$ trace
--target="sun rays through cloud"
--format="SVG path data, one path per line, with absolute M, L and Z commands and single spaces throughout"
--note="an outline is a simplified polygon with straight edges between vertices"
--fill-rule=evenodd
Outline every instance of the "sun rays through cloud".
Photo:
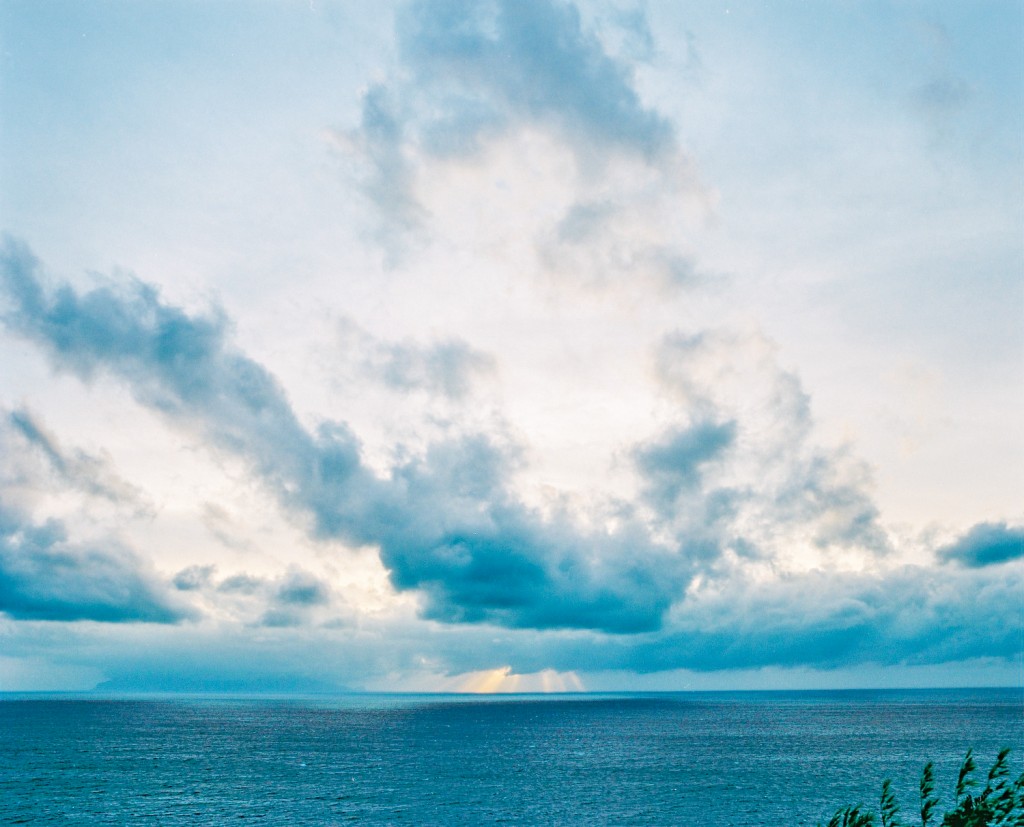
M 559 672 L 551 668 L 528 674 L 517 674 L 512 672 L 509 666 L 479 672 L 457 679 L 460 692 L 484 694 L 515 693 L 552 693 L 585 692 L 586 688 L 578 675 L 574 671 Z

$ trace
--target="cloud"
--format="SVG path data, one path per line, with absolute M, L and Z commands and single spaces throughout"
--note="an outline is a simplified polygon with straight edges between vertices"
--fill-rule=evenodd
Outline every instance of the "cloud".
M 256 621 L 256 625 L 271 628 L 284 628 L 308 625 L 313 621 L 312 610 L 331 604 L 331 592 L 326 583 L 310 573 L 292 569 L 268 596 L 267 604 Z
M 477 380 L 495 372 L 496 365 L 493 357 L 472 347 L 463 340 L 452 338 L 422 344 L 409 340 L 395 342 L 378 339 L 349 319 L 343 319 L 339 325 L 344 355 L 357 360 L 361 374 L 399 392 L 420 391 L 452 401 L 459 401 L 468 396 Z
M 363 463 L 358 442 L 344 423 L 324 421 L 313 434 L 300 425 L 279 384 L 265 369 L 228 345 L 223 316 L 194 317 L 163 303 L 154 289 L 137 281 L 80 294 L 65 284 L 48 296 L 39 281 L 39 264 L 25 246 L 9 241 L 0 268 L 13 308 L 6 316 L 9 327 L 43 346 L 58 369 L 70 371 L 87 380 L 104 371 L 126 382 L 137 400 L 196 433 L 210 445 L 243 458 L 286 508 L 309 519 L 308 528 L 313 537 L 377 546 L 395 587 L 423 591 L 428 615 L 451 622 L 488 622 L 511 626 L 578 627 L 618 631 L 656 628 L 668 606 L 685 585 L 687 564 L 671 551 L 655 545 L 640 525 L 628 525 L 614 532 L 582 532 L 567 518 L 549 520 L 518 502 L 505 487 L 508 454 L 482 436 L 449 440 L 394 468 L 389 477 L 377 477 Z
M 657 440 L 640 445 L 633 451 L 637 466 L 647 483 L 646 498 L 662 513 L 673 512 L 676 500 L 684 492 L 693 492 L 699 490 L 702 466 L 717 457 L 734 442 L 736 431 L 736 423 L 731 421 L 723 423 L 701 422 L 687 428 L 674 428 L 663 434 Z
M 640 520 L 627 516 L 611 529 L 587 529 L 566 514 L 545 517 L 520 502 L 507 488 L 513 454 L 484 436 L 455 437 L 432 445 L 423 456 L 408 458 L 382 478 L 365 467 L 357 439 L 343 422 L 324 422 L 312 433 L 300 425 L 279 384 L 264 368 L 228 345 L 223 315 L 193 317 L 162 302 L 154 289 L 136 281 L 79 294 L 66 285 L 48 295 L 39 282 L 39 265 L 26 248 L 11 242 L 3 259 L 3 275 L 13 306 L 8 326 L 44 347 L 57 367 L 88 379 L 104 371 L 126 382 L 138 400 L 193 431 L 212 446 L 244 458 L 285 507 L 305 519 L 312 536 L 377 547 L 395 588 L 420 590 L 427 616 L 449 622 L 485 622 L 512 627 L 587 628 L 619 633 L 656 629 L 696 572 L 720 555 L 719 547 L 754 548 L 767 544 L 779 524 L 812 523 L 818 545 L 876 540 L 875 514 L 857 487 L 835 480 L 834 462 L 806 450 L 806 400 L 794 378 L 774 366 L 762 342 L 756 342 L 746 367 L 736 356 L 743 344 L 712 336 L 668 339 L 660 356 L 668 385 L 683 361 L 691 362 L 682 391 L 694 413 L 707 413 L 707 421 L 676 429 L 637 450 L 635 455 L 649 494 L 679 525 L 670 543 L 656 542 Z M 752 454 L 765 484 L 756 494 L 716 486 L 679 498 L 686 486 L 696 487 L 698 472 L 759 423 L 730 420 L 722 370 L 758 374 L 766 399 L 754 401 L 773 417 L 772 438 Z M 725 346 L 727 359 L 722 363 L 715 354 Z M 736 517 L 737 502 L 747 510 Z
M 937 555 L 940 560 L 957 563 L 972 568 L 978 568 L 1001 564 L 1024 557 L 1024 527 L 1007 525 L 1004 521 L 999 523 L 983 523 L 976 525 L 956 541 L 937 550 Z
M 410 239 L 421 233 L 427 214 L 415 193 L 415 168 L 404 145 L 406 131 L 386 88 L 379 84 L 366 91 L 363 100 L 361 129 L 344 137 L 341 143 L 364 157 L 371 173 L 360 183 L 363 194 L 377 208 L 380 224 L 375 233 L 375 239 L 387 253 L 386 264 L 396 266 L 404 256 Z
M 741 335 L 709 329 L 696 334 L 676 333 L 664 337 L 656 352 L 656 370 L 664 389 L 679 405 L 685 424 L 671 426 L 664 434 L 640 448 L 635 458 L 650 503 L 685 527 L 714 527 L 720 544 L 734 548 L 761 549 L 779 563 L 799 548 L 806 564 L 808 554 L 847 549 L 871 556 L 888 554 L 891 545 L 869 492 L 870 473 L 841 447 L 828 449 L 815 443 L 808 397 L 796 375 L 779 366 L 773 344 L 760 334 Z M 695 496 L 697 480 L 704 480 L 703 497 Z
M 867 663 L 889 667 L 989 660 L 1003 662 L 1019 656 L 1019 599 L 1024 573 L 1018 566 L 976 569 L 907 566 L 883 573 L 815 571 L 766 580 L 741 574 L 724 583 L 706 579 L 689 591 L 685 601 L 672 607 L 661 629 L 627 634 L 608 634 L 592 630 L 557 630 L 415 623 L 409 617 L 361 617 L 357 625 L 327 627 L 322 614 L 304 612 L 267 599 L 286 577 L 248 577 L 251 604 L 241 622 L 187 624 L 171 627 L 133 626 L 120 638 L 78 628 L 63 630 L 47 642 L 33 623 L 13 628 L 7 652 L 13 656 L 26 651 L 36 655 L 86 646 L 108 676 L 127 679 L 150 674 L 153 689 L 184 685 L 202 675 L 205 681 L 226 685 L 257 673 L 317 675 L 329 684 L 359 687 L 389 675 L 451 674 L 509 666 L 518 674 L 543 670 L 626 670 L 643 673 L 677 669 L 705 672 L 727 669 L 794 668 L 841 669 Z M 213 599 L 229 594 L 216 582 L 211 585 Z
M 861 662 L 896 663 L 933 663 L 989 656 L 1010 657 L 1020 649 L 1012 611 L 1004 600 L 1022 585 L 988 578 L 950 578 L 920 567 L 906 567 L 879 575 L 871 573 L 813 571 L 764 583 L 733 581 L 723 588 L 710 588 L 706 594 L 697 594 L 676 620 L 676 629 L 646 652 L 636 651 L 635 667 L 655 670 L 670 657 L 677 664 L 700 670 L 762 665 L 812 665 L 829 668 Z M 651 655 L 650 666 L 642 667 L 645 654 Z
M 293 564 L 279 577 L 269 578 L 241 572 L 220 579 L 216 579 L 216 565 L 192 565 L 178 572 L 172 580 L 178 590 L 193 593 L 209 607 L 211 613 L 234 623 L 279 628 L 315 625 L 325 620 L 322 610 L 332 613 L 330 620 L 336 623 L 341 622 L 335 614 L 340 607 L 339 598 L 326 580 Z
M 381 553 L 396 588 L 419 588 L 426 594 L 426 616 L 448 622 L 486 622 L 518 628 L 592 628 L 610 632 L 628 632 L 659 627 L 664 612 L 685 585 L 687 562 L 668 549 L 655 545 L 640 524 L 626 522 L 614 531 L 585 531 L 564 514 L 545 519 L 519 502 L 504 488 L 509 458 L 484 438 L 455 439 L 432 446 L 424 457 L 395 470 L 394 484 L 403 493 L 400 512 L 390 511 L 382 521 Z
M 217 586 L 217 591 L 229 594 L 233 594 L 251 595 L 260 591 L 265 585 L 265 579 L 242 573 L 224 578 Z
M 216 566 L 212 565 L 194 565 L 180 571 L 173 577 L 172 582 L 175 588 L 181 591 L 195 591 L 206 587 L 210 582 L 216 570 Z
M 977 97 L 978 90 L 973 83 L 956 73 L 963 67 L 956 54 L 956 42 L 950 31 L 939 22 L 918 23 L 917 31 L 930 53 L 929 66 L 922 81 L 915 85 L 909 92 L 909 100 L 912 110 L 921 117 L 931 133 L 932 142 L 936 144 L 945 143 L 954 133 L 957 123 L 969 110 Z
M 308 572 L 293 569 L 286 575 L 281 583 L 276 588 L 275 596 L 281 603 L 291 606 L 306 607 L 324 605 L 330 601 L 331 590 L 325 582 Z
M 618 150 L 652 159 L 670 150 L 675 142 L 672 126 L 665 119 L 642 104 L 633 86 L 630 70 L 605 52 L 597 38 L 583 29 L 579 13 L 573 5 L 537 0 L 502 0 L 480 3 L 467 0 L 420 0 L 411 4 L 397 24 L 404 67 L 415 76 L 419 94 L 433 106 L 420 125 L 427 151 L 436 155 L 464 155 L 478 152 L 479 140 L 524 121 L 557 130 L 582 160 L 597 151 Z
M 910 566 L 880 573 L 810 571 L 766 580 L 738 575 L 720 583 L 709 579 L 688 591 L 686 599 L 673 607 L 661 629 L 629 635 L 604 635 L 591 631 L 506 633 L 478 641 L 460 634 L 460 653 L 448 654 L 443 643 L 437 656 L 457 671 L 494 663 L 495 650 L 514 671 L 623 669 L 644 674 L 677 668 L 704 671 L 772 666 L 835 669 L 869 662 L 886 666 L 947 663 L 980 658 L 1010 659 L 1021 655 L 1019 594 L 1024 584 L 1020 569 L 997 576 L 994 571 L 945 572 Z
M 68 542 L 66 527 L 57 519 L 34 525 L 12 510 L 0 505 L 0 611 L 15 619 L 61 621 L 89 620 L 114 623 L 134 622 L 173 623 L 193 615 L 191 611 L 171 598 L 166 588 L 149 566 L 138 555 L 114 542 L 105 543 L 102 547 L 76 545 Z
M 527 134 L 539 133 L 549 140 L 571 190 L 565 215 L 552 226 L 541 226 L 533 240 L 538 259 L 549 272 L 581 278 L 588 286 L 645 278 L 664 286 L 689 286 L 698 280 L 692 256 L 682 248 L 680 222 L 695 213 L 705 215 L 710 202 L 687 157 L 680 148 L 673 123 L 642 101 L 634 81 L 632 63 L 651 53 L 653 42 L 643 14 L 636 9 L 613 27 L 585 24 L 575 4 L 543 0 L 415 0 L 397 14 L 398 64 L 390 77 L 365 91 L 360 126 L 338 137 L 339 144 L 363 160 L 364 174 L 359 186 L 377 211 L 380 223 L 375 234 L 392 266 L 437 227 L 439 216 L 431 214 L 430 171 L 487 167 L 489 150 Z M 611 32 L 626 35 L 618 55 L 611 54 L 607 42 Z M 535 211 L 546 214 L 559 197 Z M 499 182 L 508 171 L 492 175 Z
M 108 460 L 81 450 L 64 448 L 53 434 L 49 432 L 36 416 L 24 409 L 17 409 L 7 413 L 7 422 L 15 431 L 44 457 L 55 474 L 68 486 L 81 492 L 119 504 L 131 505 L 141 512 L 150 511 L 143 503 L 141 491 L 118 476 L 111 468 Z
M 597 628 L 614 632 L 656 628 L 669 605 L 685 586 L 688 562 L 652 541 L 640 524 L 626 524 L 613 532 L 585 532 L 564 516 L 549 520 L 517 501 L 505 487 L 510 455 L 483 436 L 456 438 L 432 446 L 423 457 L 409 459 L 384 479 L 371 473 L 362 463 L 358 444 L 344 423 L 324 422 L 313 435 L 300 427 L 279 386 L 263 368 L 225 345 L 223 320 L 196 319 L 161 303 L 156 292 L 135 282 L 123 294 L 105 287 L 81 296 L 62 286 L 49 301 L 36 283 L 38 263 L 21 247 L 4 258 L 3 272 L 15 296 L 33 293 L 38 299 L 17 308 L 8 323 L 46 348 L 58 366 L 87 378 L 104 369 L 126 381 L 138 400 L 161 411 L 177 423 L 196 428 L 212 445 L 244 457 L 285 506 L 313 518 L 309 529 L 315 537 L 376 546 L 396 588 L 422 590 L 428 616 L 452 622 L 487 622 L 516 627 Z
M 243 552 L 252 551 L 252 544 L 241 535 L 240 526 L 236 525 L 228 511 L 218 504 L 207 502 L 202 509 L 202 522 L 204 526 L 224 547 Z
M 466 433 L 431 444 L 422 454 L 403 458 L 384 476 L 367 470 L 357 441 L 343 422 L 325 422 L 311 431 L 300 425 L 279 384 L 262 367 L 231 346 L 222 316 L 193 317 L 162 302 L 156 292 L 137 283 L 79 293 L 65 286 L 48 293 L 40 283 L 39 264 L 15 244 L 1 260 L 9 301 L 7 324 L 48 351 L 57 367 L 90 379 L 106 373 L 126 383 L 140 402 L 162 411 L 174 425 L 190 429 L 214 448 L 241 458 L 314 537 L 376 547 L 396 589 L 418 591 L 423 616 L 451 625 L 486 624 L 509 638 L 509 659 L 521 673 L 543 668 L 714 669 L 768 664 L 833 666 L 858 662 L 936 662 L 973 657 L 1003 657 L 1016 650 L 1003 600 L 1017 581 L 979 571 L 878 568 L 888 546 L 856 462 L 815 445 L 807 398 L 795 376 L 778 366 L 774 349 L 763 337 L 708 332 L 667 337 L 657 352 L 664 390 L 679 404 L 678 420 L 631 451 L 644 497 L 635 507 L 625 502 L 614 525 L 585 524 L 566 511 L 542 514 L 521 501 L 508 487 L 519 460 L 514 447 Z M 334 600 L 326 581 L 297 567 L 276 580 L 238 573 L 219 581 L 202 566 L 178 573 L 175 585 L 207 601 L 242 601 L 236 616 L 282 633 L 321 621 Z M 794 546 L 829 554 L 834 547 L 860 549 L 869 564 L 860 571 L 824 571 L 814 560 L 789 568 L 786 556 Z M 643 519 L 644 503 L 662 520 L 655 532 Z
M 655 40 L 647 18 L 641 7 L 610 9 L 607 21 L 595 20 L 597 32 L 606 51 L 610 54 L 630 59 L 636 62 L 649 62 L 655 55 Z
M 589 287 L 606 287 L 615 283 L 643 281 L 659 289 L 687 288 L 710 282 L 712 276 L 699 267 L 695 257 L 681 247 L 678 231 L 672 225 L 694 208 L 685 194 L 699 189 L 691 170 L 685 164 L 676 164 L 673 168 L 658 169 L 656 183 L 644 180 L 647 176 L 640 173 L 641 186 L 621 184 L 613 197 L 595 201 L 585 197 L 572 203 L 555 226 L 543 232 L 535 242 L 540 263 L 551 273 L 574 277 Z
M 701 672 L 767 667 L 810 667 L 829 670 L 869 663 L 885 666 L 939 664 L 982 658 L 1011 659 L 1021 655 L 1019 594 L 1024 585 L 1023 572 L 953 571 L 907 566 L 881 574 L 817 570 L 762 580 L 737 574 L 725 582 L 706 580 L 688 591 L 686 600 L 674 607 L 662 630 L 629 636 L 604 636 L 586 632 L 535 636 L 526 641 L 503 637 L 453 663 L 454 669 L 479 668 L 496 643 L 504 661 L 518 673 L 550 668 L 561 670 L 627 670 L 644 674 L 679 668 Z
M 422 349 L 407 345 L 390 345 L 382 348 L 373 367 L 387 385 L 397 390 L 424 389 L 452 399 L 459 399 L 467 394 L 475 375 L 493 369 L 493 360 L 474 350 L 464 343 L 456 340 L 447 340 Z
M 11 329 L 43 346 L 56 368 L 90 381 L 100 372 L 123 379 L 139 402 L 158 411 L 180 425 L 195 431 L 212 446 L 247 459 L 287 506 L 302 507 L 319 503 L 328 487 L 333 494 L 343 494 L 346 486 L 372 492 L 378 485 L 360 465 L 356 438 L 341 424 L 328 424 L 313 436 L 300 425 L 279 383 L 263 367 L 226 345 L 226 321 L 221 313 L 195 317 L 161 302 L 156 289 L 136 280 L 97 289 L 81 295 L 65 284 L 48 297 L 39 281 L 40 264 L 24 245 L 9 240 L 4 248 L 0 276 L 14 307 L 4 318 Z M 340 508 L 332 524 L 339 531 L 350 515 Z
M 921 86 L 914 92 L 913 99 L 916 105 L 927 114 L 936 117 L 951 115 L 963 108 L 970 101 L 974 91 L 968 83 L 959 78 L 947 77 L 934 78 Z
M 162 577 L 137 553 L 109 535 L 87 542 L 76 541 L 68 519 L 37 519 L 31 514 L 56 498 L 50 495 L 72 491 L 114 502 L 118 505 L 130 504 L 138 514 L 139 493 L 114 473 L 106 460 L 77 449 L 64 448 L 27 410 L 0 411 L 0 613 L 24 620 L 173 623 L 196 615 L 185 602 L 174 597 Z M 85 499 L 83 507 L 90 518 L 95 516 L 95 500 Z M 66 516 L 69 498 L 63 497 L 61 507 Z

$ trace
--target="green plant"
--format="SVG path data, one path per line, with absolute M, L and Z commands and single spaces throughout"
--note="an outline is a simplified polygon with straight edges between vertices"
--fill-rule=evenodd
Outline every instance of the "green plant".
M 970 791 L 978 785 L 973 775 L 977 768 L 972 748 L 968 750 L 959 770 L 955 789 L 954 808 L 943 815 L 938 827 L 1024 827 L 1024 773 L 1011 783 L 1008 759 L 1010 748 L 1001 750 L 987 775 L 986 785 L 979 795 L 972 795 Z M 932 824 L 939 801 L 935 794 L 935 774 L 933 762 L 928 762 L 923 769 L 919 786 L 921 827 Z M 863 809 L 863 804 L 838 809 L 825 827 L 876 827 L 875 814 Z M 880 803 L 881 827 L 909 827 L 900 820 L 900 808 L 892 788 L 891 781 L 887 779 L 883 782 Z
M 865 812 L 860 809 L 861 804 L 853 807 L 848 807 L 840 810 L 835 813 L 828 823 L 827 827 L 875 827 L 876 822 L 873 814 L 869 812 Z
M 899 805 L 891 788 L 891 781 L 887 779 L 883 782 L 880 807 L 882 827 L 900 827 L 901 823 L 899 817 Z
M 919 785 L 921 806 L 920 815 L 921 815 L 922 827 L 928 827 L 933 811 L 938 804 L 938 800 L 934 795 L 935 786 L 934 777 L 934 762 L 928 762 L 925 766 L 922 773 L 922 777 Z

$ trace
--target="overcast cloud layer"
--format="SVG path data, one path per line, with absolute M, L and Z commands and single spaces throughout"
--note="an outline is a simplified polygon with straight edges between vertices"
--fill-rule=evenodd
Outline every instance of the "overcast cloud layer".
M 71 8 L 59 19 L 26 4 L 4 7 L 3 242 L 0 254 L 0 688 L 255 689 L 500 689 L 1013 682 L 1019 679 L 1024 608 L 1024 390 L 1024 251 L 1021 240 L 1022 14 L 1012 3 L 971 11 L 938 3 L 862 10 L 790 7 L 680 11 L 671 4 L 418 1 L 371 14 L 340 5 L 243 9 L 190 5 Z M 907 60 L 886 63 L 895 38 Z

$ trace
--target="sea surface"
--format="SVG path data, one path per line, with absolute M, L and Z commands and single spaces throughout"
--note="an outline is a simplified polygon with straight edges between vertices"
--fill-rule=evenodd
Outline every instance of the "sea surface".
M 935 760 L 940 790 L 948 802 L 963 753 L 973 745 L 983 773 L 1002 746 L 1010 746 L 1013 775 L 1024 769 L 1024 700 L 1021 690 L 958 690 L 478 696 L 451 695 L 359 695 L 294 697 L 30 695 L 0 694 L 0 824 L 121 825 L 332 825 L 343 824 L 488 825 L 815 825 L 841 806 L 862 801 L 876 808 L 882 780 L 890 776 L 908 821 L 918 808 L 917 785 L 923 763 Z

